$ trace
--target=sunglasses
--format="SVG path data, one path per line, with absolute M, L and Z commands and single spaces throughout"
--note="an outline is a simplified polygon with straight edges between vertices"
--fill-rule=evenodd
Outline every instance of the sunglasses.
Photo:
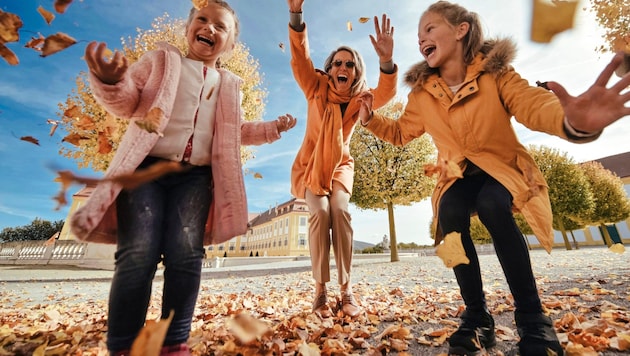
M 343 64 L 345 63 L 346 68 L 348 68 L 350 69 L 355 67 L 355 62 L 351 61 L 346 61 L 344 62 L 340 60 L 336 60 L 332 62 L 332 65 L 335 67 L 339 67 Z

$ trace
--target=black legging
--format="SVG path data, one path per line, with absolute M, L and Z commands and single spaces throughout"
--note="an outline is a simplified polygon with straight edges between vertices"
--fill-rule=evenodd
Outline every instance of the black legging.
M 470 218 L 472 213 L 476 211 L 481 221 L 488 230 L 492 238 L 496 253 L 515 301 L 516 310 L 525 313 L 540 313 L 542 308 L 533 274 L 528 250 L 522 234 L 516 224 L 512 214 L 512 197 L 508 190 L 492 177 L 482 171 L 477 174 L 457 180 L 445 193 L 441 199 L 439 207 L 439 222 L 444 235 L 450 232 L 460 232 L 464 249 L 469 260 L 469 264 L 461 264 L 453 269 L 459 285 L 461 294 L 468 310 L 472 312 L 486 308 L 478 257 L 470 233 Z

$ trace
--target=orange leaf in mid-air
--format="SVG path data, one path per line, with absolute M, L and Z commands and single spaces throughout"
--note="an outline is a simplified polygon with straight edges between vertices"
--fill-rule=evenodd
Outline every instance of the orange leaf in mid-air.
M 279 48 L 280 48 L 282 52 L 285 52 L 285 47 L 284 43 L 280 42 L 279 44 Z
M 40 5 L 37 10 L 47 23 L 49 25 L 51 24 L 55 17 L 55 15 L 51 12 L 45 9 Z
M 45 39 L 40 33 L 38 37 L 31 37 L 31 40 L 26 43 L 24 47 L 34 49 L 38 51 L 41 51 L 41 47 L 43 46 Z
M 0 9 L 0 43 L 13 42 L 17 42 L 19 39 L 19 35 L 18 31 L 23 25 L 21 18 L 17 15 L 12 13 L 4 12 Z
M 77 41 L 73 38 L 63 33 L 59 32 L 57 34 L 51 35 L 46 38 L 43 46 L 41 56 L 44 57 L 51 55 L 67 48 L 75 44 Z
M 68 135 L 62 139 L 62 142 L 67 142 L 73 145 L 78 146 L 80 145 L 80 140 L 86 139 L 87 138 L 76 133 L 73 133 Z
M 198 10 L 207 6 L 208 4 L 208 0 L 192 0 L 192 3 L 195 8 L 196 9 Z
M 133 343 L 130 352 L 130 356 L 159 356 L 170 323 L 174 315 L 174 311 L 172 309 L 168 318 L 157 321 L 151 320 L 147 320 L 144 327 L 140 331 Z
M 436 248 L 436 254 L 443 262 L 447 268 L 451 268 L 455 267 L 460 264 L 469 264 L 470 262 L 466 255 L 463 245 L 461 241 L 461 234 L 457 232 L 451 232 L 445 236 L 443 242 L 439 244 Z
M 579 1 L 569 1 L 551 0 L 550 2 L 545 0 L 533 0 L 533 11 L 531 23 L 531 31 L 530 36 L 532 41 L 540 43 L 549 43 L 555 35 L 564 31 L 572 28 L 574 24 L 574 19 Z
M 348 31 L 352 31 L 352 23 L 351 21 L 347 21 L 347 25 L 346 23 L 347 29 Z
M 150 133 L 157 133 L 161 137 L 164 135 L 158 131 L 161 122 L 164 115 L 162 110 L 157 107 L 153 107 L 155 108 L 150 109 L 142 120 L 134 120 L 135 124 L 144 130 Z
M 111 152 L 112 150 L 112 145 L 109 140 L 108 136 L 102 131 L 101 130 L 98 134 L 97 138 L 98 144 L 98 153 L 101 154 L 107 154 Z
M 253 173 L 255 174 L 253 175 L 255 179 L 261 179 L 263 178 L 262 174 L 259 173 L 259 172 L 255 172 L 257 173 Z
M 368 17 L 360 17 L 358 21 L 360 22 L 358 23 L 366 23 L 371 19 Z
M 55 0 L 54 7 L 56 12 L 61 14 L 65 13 L 65 12 L 68 7 L 72 2 L 72 0 Z
M 1 56 L 11 65 L 15 65 L 19 64 L 19 61 L 17 57 L 14 52 L 13 52 L 3 44 L 1 42 L 0 44 L 0 56 Z
M 39 145 L 39 140 L 31 136 L 24 136 L 19 139 L 21 140 L 32 143 L 36 145 Z
M 255 340 L 259 339 L 271 329 L 267 324 L 259 320 L 247 313 L 240 313 L 233 316 L 233 318 L 227 319 L 225 323 L 227 327 L 238 340 L 242 343 L 247 344 Z
M 52 125 L 49 134 L 49 136 L 53 136 L 53 135 L 56 130 L 58 126 L 59 122 L 54 120 L 48 119 L 47 118 L 47 123 Z

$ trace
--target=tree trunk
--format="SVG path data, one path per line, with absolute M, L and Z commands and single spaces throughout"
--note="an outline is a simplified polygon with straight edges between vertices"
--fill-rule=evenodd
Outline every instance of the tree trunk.
M 388 202 L 387 205 L 388 215 L 389 221 L 390 243 L 390 250 L 391 262 L 399 262 L 399 257 L 397 247 L 397 241 L 395 228 L 394 211 L 392 202 Z
M 572 250 L 571 246 L 566 233 L 562 220 L 560 218 L 559 223 L 559 225 L 562 236 L 565 244 L 566 250 Z
M 602 236 L 604 240 L 604 241 L 608 247 L 611 247 L 613 243 L 609 233 L 608 230 L 607 226 L 605 224 L 601 224 L 599 225 L 602 232 Z
M 570 231 L 570 232 L 572 239 L 574 243 L 574 246 L 576 250 L 579 249 L 579 246 L 577 241 L 576 240 L 575 236 L 573 232 L 573 230 Z

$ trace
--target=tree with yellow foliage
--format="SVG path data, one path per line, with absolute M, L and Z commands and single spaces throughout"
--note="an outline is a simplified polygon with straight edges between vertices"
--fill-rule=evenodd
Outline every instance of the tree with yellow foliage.
M 60 149 L 60 154 L 76 161 L 79 168 L 91 167 L 94 171 L 102 171 L 106 170 L 127 127 L 129 121 L 113 117 L 97 104 L 89 87 L 87 73 L 81 72 L 76 79 L 76 86 L 65 102 L 59 104 L 60 126 L 67 132 Z M 236 74 L 244 80 L 241 89 L 243 94 L 242 105 L 245 120 L 250 121 L 262 120 L 267 92 L 262 85 L 262 79 L 258 61 L 252 58 L 247 47 L 242 43 L 238 42 L 230 57 L 222 62 L 221 66 Z M 156 18 L 148 30 L 139 30 L 135 38 L 130 37 L 122 41 L 122 51 L 127 58 L 130 64 L 138 60 L 143 53 L 156 48 L 158 42 L 167 42 L 179 48 L 185 54 L 187 50 L 185 35 L 185 20 L 181 19 L 172 20 L 166 15 Z M 252 147 L 241 147 L 241 157 L 244 162 L 253 157 Z
M 434 163 L 436 158 L 436 149 L 427 134 L 402 147 L 398 147 L 379 139 L 359 125 L 351 138 L 350 147 L 351 153 L 355 161 L 355 177 L 351 202 L 361 209 L 387 209 L 388 213 L 391 251 L 391 261 L 395 262 L 399 260 L 397 249 L 397 243 L 394 218 L 394 205 L 402 205 L 407 206 L 420 201 L 430 196 L 435 186 L 435 179 L 424 175 L 424 164 Z M 397 118 L 402 114 L 403 108 L 402 102 L 396 100 L 392 101 L 376 111 L 391 118 Z M 418 227 L 419 233 L 422 228 Z

